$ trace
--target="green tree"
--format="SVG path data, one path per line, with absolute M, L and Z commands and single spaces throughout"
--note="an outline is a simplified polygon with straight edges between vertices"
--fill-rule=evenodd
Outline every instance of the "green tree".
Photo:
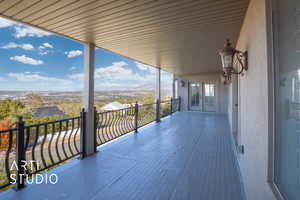
M 4 120 L 3 119 L 8 117 L 12 118 L 16 118 L 16 117 L 25 113 L 25 107 L 23 103 L 17 100 L 5 99 L 4 100 L 0 100 L 0 120 Z

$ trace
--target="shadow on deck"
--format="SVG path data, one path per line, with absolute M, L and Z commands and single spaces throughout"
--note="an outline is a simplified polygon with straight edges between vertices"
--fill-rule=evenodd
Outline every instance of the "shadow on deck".
M 231 139 L 226 115 L 192 112 L 181 112 L 163 119 L 159 124 L 153 123 L 140 129 L 137 134 L 131 133 L 98 148 L 98 153 L 83 160 L 74 160 L 49 172 L 58 174 L 59 180 L 57 184 L 30 185 L 19 192 L 9 190 L 0 194 L 0 199 L 13 200 L 19 199 L 25 200 L 68 199 L 72 200 L 79 199 L 89 200 L 104 199 L 114 200 L 119 199 L 134 199 L 138 200 L 145 199 L 168 199 L 238 200 L 244 199 L 243 190 Z

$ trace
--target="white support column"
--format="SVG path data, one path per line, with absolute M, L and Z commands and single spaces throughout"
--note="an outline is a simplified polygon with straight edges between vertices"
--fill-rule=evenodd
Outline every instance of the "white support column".
M 176 75 L 172 74 L 173 79 L 172 82 L 172 98 L 175 98 L 175 76 Z
M 94 111 L 94 82 L 95 60 L 95 45 L 91 43 L 87 43 L 84 47 L 84 83 L 83 100 L 84 108 L 86 112 L 86 118 L 85 141 L 85 151 L 87 156 L 88 156 L 94 153 L 95 137 L 94 130 L 95 132 Z
M 157 67 L 156 74 L 156 122 L 160 122 L 160 109 L 161 93 L 161 71 L 160 66 L 158 69 Z
M 156 100 L 161 100 L 161 70 L 162 69 L 158 68 L 156 70 Z

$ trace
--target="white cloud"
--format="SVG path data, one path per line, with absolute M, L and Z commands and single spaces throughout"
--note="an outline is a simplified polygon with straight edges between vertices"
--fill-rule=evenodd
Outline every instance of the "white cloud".
M 42 55 L 46 55 L 50 53 L 50 51 L 43 51 L 38 54 Z
M 1 47 L 0 48 L 6 49 L 15 48 L 21 48 L 25 50 L 32 50 L 35 48 L 30 44 L 17 44 L 13 42 L 11 42 Z
M 41 60 L 36 60 L 32 58 L 28 57 L 27 57 L 24 55 L 20 56 L 18 56 L 10 57 L 10 60 L 12 60 L 20 62 L 25 64 L 38 65 L 44 64 L 43 63 L 43 61 Z
M 70 75 L 70 78 L 73 79 L 77 79 L 82 80 L 84 76 L 84 74 L 82 73 L 77 73 L 79 74 L 74 74 Z
M 49 77 L 40 75 L 37 73 L 32 73 L 28 72 L 30 73 L 11 73 L 7 74 L 8 77 L 17 79 L 18 81 L 25 82 L 37 82 L 42 81 L 49 82 L 57 84 L 70 84 L 73 82 L 70 80 L 53 77 Z
M 53 45 L 50 44 L 46 42 L 47 43 L 43 43 L 43 46 L 47 48 L 53 48 Z
M 49 44 L 51 43 L 45 42 L 47 43 L 43 43 L 43 44 L 39 46 L 39 49 L 52 48 L 53 48 L 53 45 Z
M 102 78 L 112 80 L 128 80 L 143 81 L 147 79 L 149 77 L 141 76 L 141 75 L 126 67 L 128 65 L 126 62 L 122 61 L 120 62 L 115 62 L 110 66 L 98 68 L 95 71 L 95 78 Z
M 0 28 L 3 28 L 12 26 L 16 24 L 16 23 L 10 20 L 8 20 L 4 18 L 0 18 Z
M 77 67 L 74 66 L 70 67 L 71 72 L 72 71 L 77 69 L 75 68 Z
M 149 65 L 143 64 L 139 62 L 135 61 L 136 67 L 141 70 L 143 71 L 147 71 L 151 73 L 155 73 L 156 72 L 156 68 L 153 67 Z
M 16 26 L 15 29 L 15 36 L 16 38 L 27 37 L 42 37 L 52 35 L 51 33 L 32 27 L 26 26 Z
M 65 54 L 66 54 L 68 58 L 76 57 L 77 56 L 82 55 L 82 51 L 78 50 L 74 50 L 70 51 L 66 51 Z
M 96 68 L 95 71 L 95 79 L 99 79 L 109 81 L 137 81 L 141 83 L 149 82 L 150 81 L 155 80 L 155 74 L 151 73 L 146 74 L 142 75 L 135 72 L 131 69 L 126 67 L 129 65 L 123 61 L 119 61 L 121 62 L 113 62 L 111 66 Z M 84 75 L 83 73 L 77 73 L 79 74 L 74 74 L 70 75 L 70 78 L 75 79 L 83 79 Z
M 104 67 L 96 68 L 95 70 L 96 88 L 101 88 L 101 90 L 118 89 L 116 90 L 131 89 L 142 89 L 153 90 L 155 87 L 156 74 L 154 73 L 156 69 L 150 66 L 142 64 L 143 65 L 139 65 L 140 69 L 145 72 L 141 74 L 136 72 L 128 66 L 127 62 L 121 61 L 112 63 L 112 65 Z M 162 90 L 169 90 L 172 86 L 172 78 L 171 74 L 163 71 L 161 73 L 162 86 Z M 73 74 L 69 76 L 71 79 L 78 80 L 82 81 L 84 77 L 84 73 L 76 73 L 78 74 Z
M 38 53 L 41 55 L 46 55 L 52 52 L 52 53 L 55 51 L 51 50 L 46 50 L 48 49 L 52 49 L 53 47 L 54 46 L 47 42 L 45 43 L 44 43 L 41 45 L 39 47 L 40 52 Z
M 120 89 L 124 88 L 123 85 L 119 84 L 120 83 L 106 82 L 102 82 L 94 86 L 97 88 L 101 88 L 103 90 L 113 90 Z

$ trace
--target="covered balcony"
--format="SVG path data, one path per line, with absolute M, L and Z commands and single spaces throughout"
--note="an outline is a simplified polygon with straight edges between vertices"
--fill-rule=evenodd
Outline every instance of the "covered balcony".
M 177 112 L 172 115 L 162 119 L 160 123 L 151 123 L 139 129 L 137 133 L 133 132 L 97 148 L 97 153 L 82 160 L 73 160 L 47 173 L 56 173 L 59 178 L 58 184 L 33 184 L 17 192 L 11 190 L 1 193 L 1 199 L 11 200 L 52 199 L 166 199 L 209 199 L 240 200 L 244 199 L 243 188 L 235 154 L 226 115 L 213 113 L 187 112 Z

